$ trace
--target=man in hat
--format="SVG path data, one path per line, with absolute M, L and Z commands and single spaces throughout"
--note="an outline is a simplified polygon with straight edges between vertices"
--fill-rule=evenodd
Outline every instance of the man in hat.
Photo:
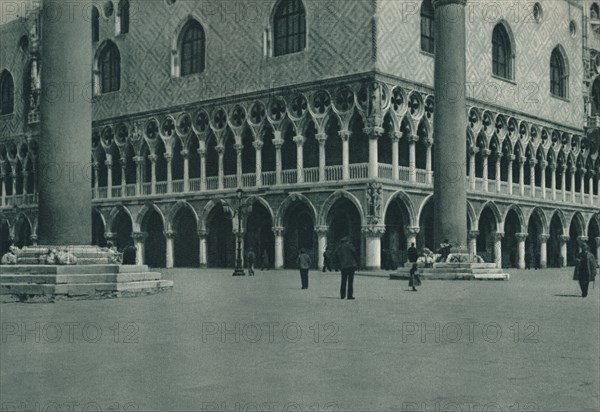
M 351 242 L 349 237 L 344 237 L 341 241 L 339 246 L 336 251 L 336 255 L 337 261 L 341 270 L 341 276 L 342 274 L 340 294 L 342 300 L 347 296 L 349 300 L 353 300 L 353 282 L 354 274 L 358 266 L 359 259 L 354 247 Z
M 587 243 L 580 241 L 579 244 L 581 250 L 574 274 L 574 280 L 578 280 L 579 282 L 583 298 L 587 297 L 588 291 L 589 283 L 595 281 L 596 271 L 596 261 L 593 255 L 589 251 L 589 247 Z

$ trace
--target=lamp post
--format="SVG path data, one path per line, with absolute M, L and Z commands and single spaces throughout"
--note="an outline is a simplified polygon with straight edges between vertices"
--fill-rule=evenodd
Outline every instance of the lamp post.
M 245 272 L 243 268 L 242 259 L 241 242 L 242 230 L 242 225 L 241 221 L 243 201 L 243 190 L 240 188 L 236 190 L 238 202 L 238 208 L 237 212 L 238 220 L 237 243 L 236 256 L 236 265 L 232 276 L 245 276 Z

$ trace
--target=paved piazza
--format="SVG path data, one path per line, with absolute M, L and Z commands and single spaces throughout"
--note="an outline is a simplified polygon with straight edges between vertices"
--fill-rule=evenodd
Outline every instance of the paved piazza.
M 116 411 L 490 411 L 599 411 L 599 288 L 593 289 L 587 300 L 578 296 L 578 285 L 570 279 L 572 270 L 513 271 L 510 282 L 426 281 L 417 293 L 408 291 L 407 282 L 365 277 L 355 278 L 356 301 L 339 300 L 339 276 L 311 271 L 309 291 L 301 290 L 297 271 L 257 271 L 256 277 L 233 278 L 227 270 L 166 270 L 164 278 L 177 280 L 173 292 L 145 298 L 63 302 L 52 304 L 8 304 L 0 306 L 2 334 L 0 397 L 3 411 Z

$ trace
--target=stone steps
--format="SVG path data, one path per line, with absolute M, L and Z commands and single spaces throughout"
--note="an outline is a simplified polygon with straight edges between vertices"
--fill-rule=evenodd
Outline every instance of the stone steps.
M 153 280 L 161 280 L 161 273 L 151 272 L 139 272 L 141 273 L 91 274 L 72 274 L 50 275 L 9 274 L 6 275 L 0 274 L 0 284 L 26 283 L 31 284 L 72 284 L 95 283 L 108 283 L 129 282 Z
M 128 296 L 126 297 L 152 294 L 172 289 L 174 282 L 161 279 L 161 274 L 157 272 L 150 272 L 147 266 L 143 265 L 75 265 L 71 266 L 19 265 L 0 266 L 0 302 L 50 302 L 66 299 L 101 299 Z

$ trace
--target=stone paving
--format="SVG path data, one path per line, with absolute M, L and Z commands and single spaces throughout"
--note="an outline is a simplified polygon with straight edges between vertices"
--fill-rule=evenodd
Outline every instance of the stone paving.
M 164 270 L 164 278 L 175 280 L 174 291 L 150 297 L 96 301 L 71 301 L 48 304 L 0 304 L 1 331 L 0 382 L 0 411 L 216 411 L 220 412 L 299 411 L 600 411 L 600 288 L 591 289 L 589 298 L 580 298 L 577 283 L 570 280 L 572 270 L 512 271 L 509 282 L 451 281 L 425 281 L 417 293 L 409 291 L 407 282 L 375 277 L 355 277 L 355 301 L 339 300 L 339 275 L 311 271 L 309 290 L 301 290 L 297 271 L 258 271 L 255 277 L 233 278 L 230 270 Z

